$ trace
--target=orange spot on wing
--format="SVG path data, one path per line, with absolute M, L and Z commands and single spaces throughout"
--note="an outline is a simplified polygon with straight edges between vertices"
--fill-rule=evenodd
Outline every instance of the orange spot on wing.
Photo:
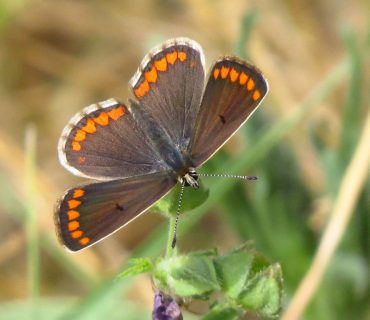
M 251 78 L 250 78 L 247 84 L 247 88 L 250 92 L 255 86 L 255 83 L 253 79 Z
M 103 126 L 104 126 L 108 125 L 109 121 L 109 118 L 107 113 L 106 112 L 102 112 L 95 118 L 93 118 L 94 122 L 95 122 L 100 125 Z
M 73 198 L 77 198 L 82 197 L 85 193 L 86 192 L 82 189 L 75 189 L 73 194 Z
M 239 81 L 240 85 L 244 85 L 247 81 L 248 79 L 248 75 L 243 72 L 240 74 Z
M 255 90 L 253 93 L 252 98 L 254 101 L 258 100 L 260 98 L 261 94 L 259 90 Z
M 86 157 L 82 156 L 81 155 L 78 159 L 79 164 L 81 164 L 85 162 L 86 161 Z
M 72 142 L 72 150 L 76 151 L 80 151 L 81 150 L 81 146 L 79 142 L 73 141 Z
M 234 68 L 232 68 L 229 74 L 231 81 L 234 82 L 236 81 L 239 75 L 239 71 L 238 73 Z
M 78 211 L 74 210 L 71 210 L 67 211 L 67 213 L 69 220 L 73 220 L 77 219 L 80 215 L 80 213 Z
M 173 64 L 176 62 L 177 58 L 177 52 L 175 51 L 176 52 L 168 53 L 166 54 L 166 58 L 168 63 Z
M 83 238 L 79 240 L 79 241 L 81 245 L 86 245 L 90 242 L 90 238 L 86 237 Z
M 120 106 L 108 112 L 109 117 L 113 119 L 113 120 L 117 120 L 119 118 L 124 115 L 125 111 L 126 110 L 122 107 L 124 106 Z
M 83 234 L 84 233 L 80 230 L 75 230 L 77 231 L 71 232 L 71 237 L 76 239 L 80 238 Z
M 69 231 L 73 231 L 78 229 L 80 225 L 78 221 L 72 221 L 68 223 L 68 229 Z
M 220 72 L 220 69 L 216 68 L 217 69 L 214 69 L 213 75 L 215 80 L 217 80 L 218 77 Z
M 90 119 L 87 119 L 87 122 L 85 126 L 81 128 L 83 130 L 88 133 L 94 133 L 96 132 L 96 128 L 95 123 L 92 119 L 88 118 Z
M 226 79 L 227 76 L 229 72 L 229 68 L 222 66 L 221 69 L 221 75 L 222 79 Z
M 135 91 L 136 96 L 138 97 L 142 97 L 148 92 L 150 88 L 149 84 L 147 80 L 145 80 Z
M 145 79 L 150 83 L 155 83 L 157 79 L 157 72 L 154 66 L 153 68 L 152 66 L 151 70 L 145 73 Z
M 178 52 L 178 57 L 181 62 L 185 61 L 187 57 L 186 52 Z
M 81 204 L 81 201 L 72 199 L 67 201 L 69 202 L 68 203 L 69 209 L 73 209 L 77 207 Z
M 81 141 L 85 140 L 86 136 L 86 132 L 82 130 L 78 129 L 76 132 L 74 139 L 76 141 Z
M 154 62 L 154 64 L 155 68 L 159 71 L 162 71 L 163 72 L 167 70 L 167 61 L 165 57 L 163 57 L 163 58 Z

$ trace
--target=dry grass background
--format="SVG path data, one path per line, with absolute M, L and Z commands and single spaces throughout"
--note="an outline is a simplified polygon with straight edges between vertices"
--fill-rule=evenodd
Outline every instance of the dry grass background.
M 65 189 L 81 181 L 64 170 L 58 162 L 56 147 L 61 130 L 73 114 L 91 103 L 115 97 L 125 101 L 129 96 L 127 84 L 148 49 L 166 39 L 178 36 L 186 36 L 197 40 L 204 48 L 207 66 L 219 55 L 234 53 L 241 34 L 243 18 L 250 12 L 256 12 L 256 18 L 248 44 L 244 44 L 249 54 L 249 59 L 265 73 L 270 85 L 270 94 L 260 110 L 276 122 L 289 116 L 312 91 L 347 55 L 341 32 L 344 26 L 350 26 L 361 46 L 368 42 L 369 6 L 365 1 L 301 1 L 297 0 L 283 1 L 264 0 L 260 1 L 225 0 L 209 1 L 182 0 L 124 1 L 96 1 L 8 0 L 0 2 L 0 176 L 3 199 L 0 205 L 0 299 L 4 301 L 27 298 L 27 253 L 26 238 L 22 221 L 29 200 L 25 184 L 25 131 L 31 123 L 36 129 L 37 138 L 36 207 L 39 234 L 43 245 L 41 251 L 41 294 L 48 297 L 84 295 L 96 283 L 118 268 L 130 253 L 161 219 L 156 215 L 146 214 L 120 232 L 88 250 L 72 255 L 64 251 L 56 241 L 52 215 L 54 203 Z M 317 200 L 311 204 L 308 226 L 319 234 L 324 227 L 332 205 L 324 169 L 309 137 L 309 132 L 315 125 L 327 148 L 335 148 L 340 142 L 342 103 L 349 88 L 344 83 L 301 123 L 293 129 L 285 139 L 299 166 L 300 178 Z M 208 215 L 202 225 L 207 232 L 215 234 L 212 244 L 218 246 L 234 244 L 239 242 L 228 228 L 220 226 L 218 218 Z M 139 278 L 131 289 L 131 296 L 145 304 L 150 309 L 152 296 L 150 280 Z M 235 137 L 226 148 L 230 154 L 238 154 L 239 137 Z M 195 239 L 202 239 L 201 234 L 195 233 Z M 369 88 L 369 71 L 365 82 Z

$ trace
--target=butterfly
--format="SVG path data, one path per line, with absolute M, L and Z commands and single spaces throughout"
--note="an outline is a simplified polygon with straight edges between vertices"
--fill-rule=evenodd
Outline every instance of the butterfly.
M 129 84 L 134 98 L 125 103 L 112 99 L 90 105 L 74 116 L 63 130 L 58 145 L 58 153 L 61 164 L 75 175 L 98 180 L 97 182 L 68 189 L 57 204 L 54 216 L 58 237 L 63 245 L 71 251 L 78 251 L 94 244 L 116 231 L 137 217 L 154 203 L 165 195 L 179 182 L 185 186 L 198 187 L 196 169 L 209 159 L 238 129 L 254 112 L 265 96 L 268 90 L 268 83 L 260 71 L 252 65 L 234 56 L 225 56 L 217 60 L 210 69 L 207 82 L 205 84 L 205 63 L 202 48 L 197 42 L 186 38 L 176 38 L 167 41 L 151 50 L 144 58 Z

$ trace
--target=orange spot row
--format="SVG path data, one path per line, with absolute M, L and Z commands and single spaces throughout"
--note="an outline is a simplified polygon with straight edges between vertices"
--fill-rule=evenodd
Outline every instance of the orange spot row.
M 68 200 L 68 205 L 70 210 L 67 211 L 68 219 L 69 219 L 68 226 L 68 231 L 70 232 L 70 236 L 74 239 L 79 239 L 79 243 L 82 245 L 86 245 L 91 241 L 89 237 L 83 237 L 82 239 L 83 234 L 84 234 L 82 230 L 79 230 L 80 226 L 80 225 L 79 221 L 75 220 L 80 217 L 80 213 L 76 210 L 71 210 L 77 208 L 81 203 L 81 201 L 74 199 L 83 197 L 85 194 L 85 190 L 81 188 L 74 190 L 73 191 L 72 199 Z
M 73 195 L 72 198 L 74 198 L 67 201 L 68 203 L 69 210 L 67 212 L 68 217 L 70 221 L 73 220 L 77 219 L 80 215 L 80 214 L 76 209 L 81 203 L 81 201 L 79 200 L 75 200 L 75 198 L 81 198 L 85 193 L 86 192 L 82 189 L 76 189 L 73 191 Z
M 81 245 L 85 245 L 89 243 L 90 242 L 90 238 L 88 237 L 82 237 L 84 233 L 82 230 L 79 230 L 80 226 L 80 224 L 77 220 L 73 220 L 73 221 L 68 222 L 68 229 L 70 233 L 70 236 L 75 239 L 79 239 L 80 238 L 79 242 Z M 79 217 L 80 216 L 79 212 L 71 210 L 70 209 L 67 213 L 70 219 L 72 218 L 75 219 Z
M 213 72 L 213 76 L 216 81 L 221 74 L 221 79 L 225 79 L 229 76 L 231 82 L 236 82 L 239 77 L 239 84 L 242 85 L 246 85 L 247 90 L 250 91 L 254 89 L 255 87 L 255 81 L 251 78 L 246 73 L 242 72 L 241 73 L 237 71 L 233 68 L 230 69 L 229 67 L 221 66 L 221 68 L 215 68 Z M 256 89 L 252 94 L 252 98 L 254 101 L 258 100 L 261 96 L 261 95 L 260 91 Z
M 86 124 L 80 129 L 76 130 L 75 136 L 72 142 L 72 151 L 81 151 L 81 146 L 80 142 L 85 141 L 87 133 L 91 134 L 95 133 L 97 129 L 96 124 L 101 126 L 105 126 L 109 124 L 109 119 L 116 120 L 125 114 L 125 110 L 123 106 L 119 106 L 107 112 L 102 110 L 97 117 L 92 118 L 88 118 Z M 80 163 L 84 162 L 85 158 L 82 162 L 81 160 Z
M 150 70 L 144 73 L 144 79 L 138 87 L 134 91 L 136 97 L 140 98 L 144 96 L 150 89 L 150 83 L 156 83 L 158 76 L 158 72 L 166 72 L 169 64 L 174 65 L 177 60 L 184 62 L 187 58 L 186 52 L 180 51 L 175 51 L 166 54 L 165 57 L 154 61 L 152 66 Z

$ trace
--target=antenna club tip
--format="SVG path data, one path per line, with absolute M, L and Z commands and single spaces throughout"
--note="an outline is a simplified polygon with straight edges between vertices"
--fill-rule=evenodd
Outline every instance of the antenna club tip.
M 177 240 L 175 235 L 174 238 L 173 238 L 171 246 L 173 250 L 175 248 Z

